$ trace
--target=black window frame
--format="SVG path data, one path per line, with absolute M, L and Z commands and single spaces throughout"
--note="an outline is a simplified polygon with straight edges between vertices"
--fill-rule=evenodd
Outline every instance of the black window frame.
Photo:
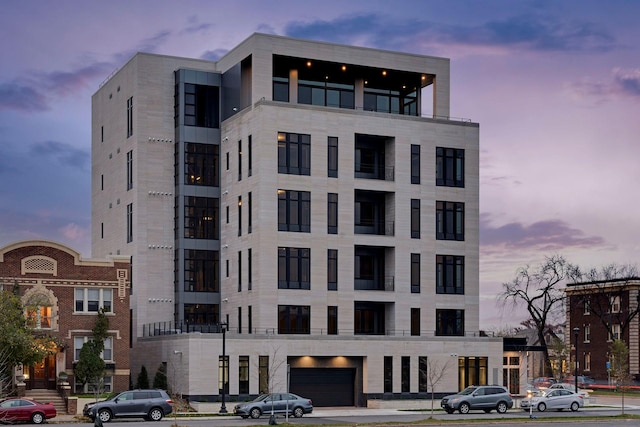
M 464 273 L 465 265 L 465 257 L 456 255 L 442 255 L 438 254 L 436 257 L 436 294 L 449 294 L 464 295 L 465 287 L 465 277 Z
M 410 208 L 411 210 L 410 215 L 411 239 L 420 239 L 421 230 L 420 223 L 420 208 L 421 210 L 420 203 L 420 199 L 411 199 L 411 204 Z
M 184 249 L 184 283 L 183 288 L 185 292 L 219 292 L 220 288 L 219 283 L 219 263 L 220 259 L 218 251 L 190 249 Z
M 338 178 L 338 137 L 329 136 L 328 138 L 327 155 L 328 159 L 327 166 L 328 172 L 328 177 L 333 178 Z
M 440 201 L 436 201 L 436 240 L 447 240 L 464 241 L 465 218 L 465 204 L 462 202 Z
M 127 138 L 132 137 L 133 133 L 133 97 L 129 97 L 127 100 L 127 134 L 126 132 Z
M 421 309 L 419 308 L 412 307 L 411 309 L 410 328 L 410 335 L 413 336 L 420 336 L 420 323 Z
M 133 189 L 133 150 L 131 150 L 126 153 L 127 170 L 127 174 L 126 189 L 128 191 L 132 189 Z
M 184 126 L 190 126 L 208 128 L 219 128 L 219 87 L 215 86 L 203 85 L 191 83 L 184 83 Z
M 215 187 L 219 187 L 220 183 L 219 160 L 219 146 L 214 144 L 208 144 L 184 142 L 184 184 L 189 185 Z
M 410 281 L 411 293 L 420 293 L 421 291 L 420 275 L 421 263 L 421 253 L 410 253 Z
M 327 249 L 327 290 L 332 291 L 338 291 L 338 249 Z
M 306 191 L 286 190 L 278 189 L 278 231 L 301 232 L 310 233 L 311 209 L 310 192 Z
M 307 134 L 302 134 L 287 132 L 278 132 L 277 138 L 278 144 L 278 173 L 287 174 L 310 176 L 311 162 L 311 135 Z
M 219 228 L 218 224 L 219 210 L 219 198 L 191 196 L 184 196 L 184 238 L 193 239 L 200 239 L 219 240 Z
M 465 188 L 465 150 L 463 149 L 448 148 L 444 147 L 436 147 L 436 186 L 443 186 Z
M 309 290 L 311 277 L 311 261 L 310 248 L 286 247 L 278 247 L 278 289 L 292 289 Z
M 328 193 L 327 198 L 327 234 L 338 234 L 338 193 Z
M 420 184 L 420 164 L 421 160 L 420 155 L 420 145 L 415 144 L 411 144 L 411 184 Z
M 278 305 L 278 334 L 310 334 L 310 323 L 311 317 L 310 310 L 311 306 L 295 305 Z
M 436 327 L 435 336 L 465 336 L 464 325 L 465 311 L 461 309 L 436 309 Z
M 338 335 L 338 306 L 327 306 L 327 335 Z

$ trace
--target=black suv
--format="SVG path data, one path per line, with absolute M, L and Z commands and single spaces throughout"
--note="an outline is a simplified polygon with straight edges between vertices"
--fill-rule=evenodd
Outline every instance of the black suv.
M 141 417 L 147 420 L 158 421 L 172 412 L 172 401 L 168 395 L 164 390 L 133 390 L 120 393 L 106 400 L 97 402 L 89 403 L 84 406 L 83 415 L 90 417 L 93 421 L 97 417 L 103 422 L 109 422 L 112 418 L 121 417 Z
M 466 414 L 472 409 L 480 409 L 488 413 L 495 409 L 498 413 L 503 414 L 513 406 L 513 401 L 507 389 L 502 386 L 486 386 L 472 386 L 468 387 L 456 394 L 445 396 L 441 402 L 441 406 L 446 412 L 450 414 L 457 410 L 462 414 Z

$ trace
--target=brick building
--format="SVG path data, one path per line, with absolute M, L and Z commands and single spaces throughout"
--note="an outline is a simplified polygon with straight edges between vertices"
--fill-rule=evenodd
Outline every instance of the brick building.
M 98 310 L 104 307 L 109 321 L 108 337 L 105 341 L 103 356 L 107 366 L 105 390 L 123 390 L 129 388 L 129 375 L 130 320 L 129 305 L 130 283 L 130 257 L 114 256 L 103 259 L 82 259 L 79 253 L 61 244 L 48 241 L 22 241 L 0 248 L 0 289 L 11 290 L 17 283 L 26 314 L 37 334 L 53 337 L 58 344 L 57 351 L 35 365 L 21 367 L 16 374 L 24 376 L 27 389 L 55 389 L 58 376 L 62 372 L 66 372 L 75 392 L 81 392 L 81 385 L 74 385 L 73 368 L 82 346 L 91 336 Z
M 630 374 L 636 378 L 640 373 L 640 278 L 628 278 L 617 280 L 570 284 L 565 290 L 567 297 L 567 318 L 569 324 L 565 332 L 565 342 L 571 342 L 572 346 L 571 361 L 575 361 L 575 345 L 577 340 L 578 354 L 578 374 L 590 376 L 600 381 L 608 380 L 607 363 L 610 359 L 609 348 L 614 339 L 620 339 L 626 343 L 629 349 L 629 364 Z

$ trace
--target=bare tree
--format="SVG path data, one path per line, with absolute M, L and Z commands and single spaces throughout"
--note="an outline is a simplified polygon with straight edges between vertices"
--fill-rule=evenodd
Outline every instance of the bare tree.
M 539 344 L 543 349 L 546 370 L 549 375 L 552 371 L 549 359 L 549 353 L 545 339 L 545 332 L 548 324 L 552 323 L 554 316 L 562 317 L 565 298 L 564 289 L 566 282 L 575 282 L 576 278 L 580 277 L 580 272 L 578 267 L 567 262 L 565 258 L 559 255 L 545 257 L 545 262 L 535 269 L 527 265 L 518 270 L 515 278 L 510 282 L 503 283 L 503 291 L 498 297 L 501 302 L 510 303 L 515 307 L 524 305 L 528 312 L 533 325 L 537 333 Z
M 431 392 L 431 418 L 433 417 L 434 411 L 435 390 L 437 386 L 444 378 L 452 363 L 452 359 L 447 359 L 445 363 L 442 359 L 435 359 L 432 357 L 427 357 L 426 372 L 421 369 L 420 375 L 422 375 L 426 378 L 428 386 Z
M 551 360 L 551 365 L 554 378 L 559 379 L 563 377 L 565 372 L 563 362 L 569 359 L 571 346 L 570 344 L 566 343 L 557 336 L 553 336 L 550 341 L 549 346 L 549 356 Z
M 598 269 L 592 269 L 581 275 L 582 283 L 578 283 L 571 287 L 579 292 L 581 286 L 585 287 L 585 293 L 579 293 L 574 301 L 579 305 L 588 307 L 591 314 L 598 318 L 600 322 L 608 332 L 609 336 L 614 336 L 613 325 L 619 325 L 621 335 L 616 338 L 622 338 L 640 312 L 640 291 L 634 298 L 629 291 L 628 285 L 633 281 L 640 281 L 637 266 L 610 264 Z M 631 298 L 625 304 L 624 298 Z

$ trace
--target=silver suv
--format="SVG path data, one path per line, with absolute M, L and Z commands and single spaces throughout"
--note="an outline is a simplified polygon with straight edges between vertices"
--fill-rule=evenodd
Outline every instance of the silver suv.
M 468 387 L 456 394 L 445 396 L 441 402 L 441 406 L 446 412 L 450 414 L 457 410 L 462 414 L 466 414 L 473 409 L 480 409 L 488 413 L 495 409 L 498 413 L 503 414 L 509 409 L 513 407 L 513 400 L 505 387 L 496 385 L 488 386 L 472 386 Z
M 97 402 L 89 403 L 84 406 L 83 414 L 95 421 L 96 417 L 103 423 L 111 421 L 112 418 L 121 417 L 140 417 L 152 421 L 160 421 L 166 415 L 172 413 L 172 401 L 165 391 L 157 389 L 155 390 L 135 390 L 122 392 L 106 400 Z

